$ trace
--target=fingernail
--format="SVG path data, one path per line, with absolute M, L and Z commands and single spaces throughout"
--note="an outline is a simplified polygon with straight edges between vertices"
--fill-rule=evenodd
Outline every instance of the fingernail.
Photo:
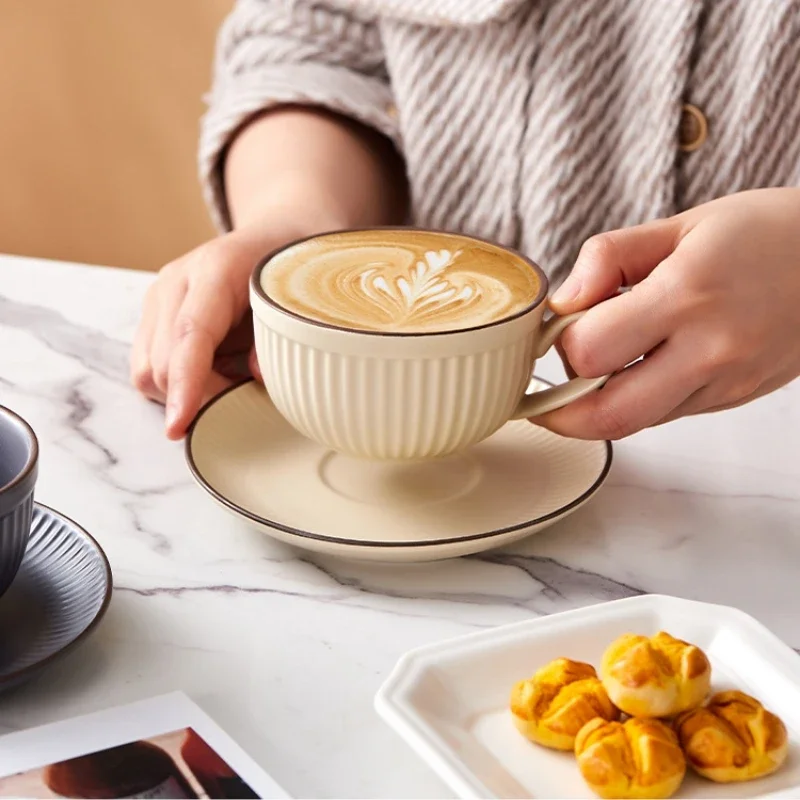
M 562 304 L 566 304 L 575 301 L 579 296 L 581 288 L 581 282 L 577 277 L 570 275 L 551 297 L 551 302 Z

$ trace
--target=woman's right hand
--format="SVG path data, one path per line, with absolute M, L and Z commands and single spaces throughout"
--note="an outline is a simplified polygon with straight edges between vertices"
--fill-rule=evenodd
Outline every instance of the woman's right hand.
M 203 403 L 231 384 L 235 378 L 252 374 L 258 377 L 249 307 L 249 278 L 257 262 L 270 251 L 298 237 L 266 230 L 263 225 L 239 229 L 210 241 L 163 267 L 147 293 L 131 356 L 131 379 L 138 390 L 151 399 L 166 404 L 165 424 L 167 436 L 172 439 L 181 439 Z
M 166 434 L 171 439 L 181 439 L 203 403 L 230 385 L 233 379 L 258 374 L 254 352 L 249 300 L 249 279 L 253 269 L 265 255 L 289 242 L 332 230 L 397 223 L 406 216 L 407 186 L 402 162 L 390 141 L 352 121 L 315 109 L 287 108 L 271 110 L 251 120 L 229 145 L 223 171 L 232 232 L 210 241 L 164 267 L 147 294 L 131 357 L 132 383 L 147 397 L 166 404 Z

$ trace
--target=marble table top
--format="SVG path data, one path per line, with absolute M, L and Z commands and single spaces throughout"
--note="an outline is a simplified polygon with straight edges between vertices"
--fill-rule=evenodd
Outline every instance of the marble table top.
M 0 698 L 0 732 L 11 731 L 178 689 L 192 697 L 294 796 L 445 797 L 453 795 L 373 712 L 373 694 L 405 650 L 461 633 L 650 591 L 733 605 L 754 615 L 796 649 L 800 642 L 800 381 L 742 409 L 680 421 L 618 443 L 608 483 L 593 501 L 565 521 L 509 549 L 443 563 L 394 567 L 343 562 L 290 549 L 229 516 L 192 483 L 180 444 L 167 442 L 162 432 L 162 409 L 141 399 L 127 382 L 128 349 L 150 274 L 0 256 L 0 402 L 17 410 L 35 426 L 42 448 L 37 498 L 80 522 L 99 540 L 111 560 L 116 588 L 110 611 L 94 636 L 34 682 Z M 563 374 L 554 358 L 537 365 L 542 377 L 560 380 Z

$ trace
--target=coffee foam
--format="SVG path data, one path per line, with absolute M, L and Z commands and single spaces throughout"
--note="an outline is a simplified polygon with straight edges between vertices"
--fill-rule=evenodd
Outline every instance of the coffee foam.
M 513 316 L 530 306 L 540 292 L 540 281 L 535 271 L 524 260 L 500 248 L 455 235 L 397 229 L 330 234 L 297 244 L 275 255 L 261 272 L 261 286 L 268 296 L 280 306 L 303 317 L 334 326 L 377 332 L 420 333 L 465 329 L 484 325 Z

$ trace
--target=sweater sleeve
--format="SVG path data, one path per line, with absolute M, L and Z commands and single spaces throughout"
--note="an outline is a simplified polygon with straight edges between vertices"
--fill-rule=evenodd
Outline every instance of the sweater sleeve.
M 223 167 L 226 148 L 236 133 L 253 116 L 272 107 L 287 104 L 314 105 L 351 117 L 383 133 L 399 146 L 399 136 L 389 81 L 385 69 L 379 33 L 373 19 L 331 10 L 316 0 L 239 0 L 223 24 L 218 37 L 212 88 L 207 98 L 208 107 L 201 124 L 198 160 L 203 193 L 214 221 L 220 231 L 229 231 L 231 223 L 224 191 Z

